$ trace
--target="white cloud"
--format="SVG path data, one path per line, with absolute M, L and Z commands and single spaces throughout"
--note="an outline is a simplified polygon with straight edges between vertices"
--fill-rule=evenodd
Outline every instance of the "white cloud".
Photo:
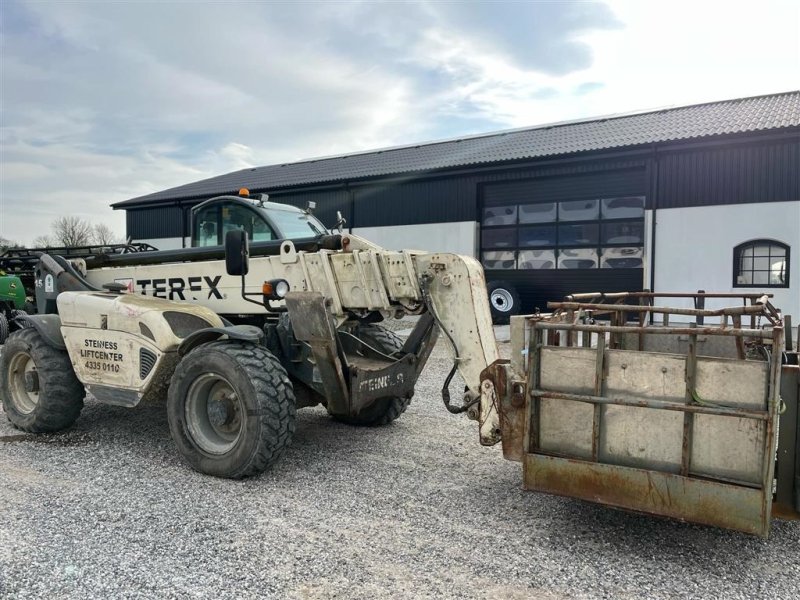
M 0 124 L 0 236 L 25 241 L 45 232 L 52 218 L 67 213 L 109 223 L 122 233 L 124 214 L 110 211 L 107 204 L 241 168 L 640 108 L 778 91 L 800 87 L 800 7 L 793 2 L 736 3 L 612 0 L 607 3 L 442 3 L 438 2 L 220 3 L 18 3 L 7 0 L 0 11 L 2 114 Z

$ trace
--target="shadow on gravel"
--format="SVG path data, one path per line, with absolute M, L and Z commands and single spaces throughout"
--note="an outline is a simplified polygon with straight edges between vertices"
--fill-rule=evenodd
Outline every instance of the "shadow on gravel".
M 16 433 L 0 435 L 0 443 L 30 443 L 60 447 L 79 446 L 95 443 L 114 450 L 123 451 L 144 447 L 150 450 L 162 448 L 172 456 L 174 450 L 165 405 L 157 402 L 145 403 L 132 408 L 106 405 L 89 398 L 76 424 L 66 431 L 50 434 Z M 331 418 L 323 409 L 317 407 L 299 410 L 297 416 L 297 430 L 285 456 L 291 458 L 296 451 L 306 452 L 310 449 L 318 450 L 321 455 L 329 456 L 333 460 L 338 452 L 345 452 L 360 438 L 376 437 L 398 429 L 397 424 L 382 428 L 358 428 L 340 424 Z
M 52 434 L 39 434 L 25 433 L 0 436 L 0 443 L 8 443 L 31 442 L 39 444 L 51 445 L 59 447 L 69 447 L 86 445 L 93 441 L 89 434 L 81 433 L 76 434 L 67 432 Z
M 756 557 L 770 548 L 768 542 L 756 536 L 738 532 L 671 520 L 667 518 L 625 511 L 575 500 L 565 500 L 550 524 L 554 527 L 552 540 L 560 544 L 565 539 L 575 539 L 580 545 L 603 546 L 612 548 L 620 555 L 650 556 L 692 569 L 704 566 L 713 567 L 714 555 L 708 553 L 709 548 L 725 547 L 726 551 L 744 557 Z M 792 524 L 782 521 L 774 521 L 771 539 L 791 534 Z

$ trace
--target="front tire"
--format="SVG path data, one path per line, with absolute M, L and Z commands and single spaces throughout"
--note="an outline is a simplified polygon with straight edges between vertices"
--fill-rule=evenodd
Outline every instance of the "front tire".
M 12 333 L 3 347 L 0 359 L 0 390 L 4 410 L 10 422 L 17 428 L 30 433 L 56 432 L 70 427 L 78 417 L 82 408 L 85 390 L 75 375 L 68 353 L 51 347 L 34 328 L 25 328 Z
M 385 397 L 376 400 L 356 415 L 332 415 L 336 420 L 350 425 L 375 427 L 387 425 L 401 416 L 410 404 L 411 398 L 393 397 Z M 376 325 L 360 325 L 355 332 L 356 336 L 370 346 L 384 354 L 390 356 L 402 349 L 403 343 L 402 339 L 386 328 Z
M 181 455 L 197 471 L 219 477 L 238 479 L 258 474 L 276 462 L 289 444 L 295 430 L 295 399 L 288 375 L 277 359 L 265 348 L 248 343 L 229 341 L 219 341 L 200 346 L 183 358 L 176 367 L 169 389 L 167 408 L 170 431 Z

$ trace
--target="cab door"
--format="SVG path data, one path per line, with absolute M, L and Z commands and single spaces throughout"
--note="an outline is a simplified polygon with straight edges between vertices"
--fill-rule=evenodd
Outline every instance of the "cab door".
M 231 200 L 211 203 L 205 203 L 197 208 L 193 213 L 192 234 L 192 247 L 205 247 L 222 245 L 227 232 L 234 229 L 245 229 L 251 242 L 268 241 L 278 237 L 259 211 L 239 201 Z

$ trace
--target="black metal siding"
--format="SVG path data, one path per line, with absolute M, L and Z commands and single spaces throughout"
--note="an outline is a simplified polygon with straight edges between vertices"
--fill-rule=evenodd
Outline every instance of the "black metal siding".
M 288 193 L 271 193 L 269 197 L 271 201 L 288 204 L 305 209 L 310 201 L 315 202 L 316 206 L 314 213 L 327 227 L 332 227 L 336 222 L 336 214 L 339 210 L 350 225 L 352 221 L 350 191 L 344 188 L 310 191 L 303 191 Z
M 660 208 L 796 200 L 800 199 L 800 135 L 776 141 L 759 141 L 714 147 L 672 146 L 661 154 L 657 148 L 642 149 L 640 157 L 604 159 L 602 154 L 578 161 L 573 158 L 543 166 L 530 163 L 485 166 L 445 176 L 430 177 L 420 174 L 319 188 L 309 187 L 271 193 L 271 199 L 304 208 L 309 200 L 317 202 L 316 214 L 327 224 L 333 224 L 338 209 L 353 227 L 366 227 L 478 220 L 480 192 L 485 183 L 520 181 L 532 186 L 537 197 L 555 200 L 609 195 L 644 194 Z M 127 234 L 135 239 L 181 236 L 180 209 L 174 205 L 127 209 Z M 182 202 L 187 207 L 208 198 L 204 197 Z M 489 203 L 502 201 L 486 198 Z
M 475 181 L 473 176 L 433 180 L 359 186 L 355 192 L 355 213 L 352 223 L 353 227 L 371 227 L 393 225 L 466 221 L 476 221 Z
M 151 208 L 144 208 L 126 211 L 126 224 L 127 236 L 136 240 L 148 239 L 182 237 L 182 228 L 181 207 L 173 205 Z
M 476 171 L 453 176 L 411 181 L 390 180 L 365 184 L 351 184 L 355 195 L 355 210 L 349 222 L 352 227 L 370 227 L 479 220 L 479 195 L 484 184 L 519 181 L 523 185 L 533 185 L 535 194 L 543 199 L 548 197 L 554 200 L 612 195 L 645 194 L 646 182 L 645 161 L 596 161 L 536 168 L 528 166 L 491 171 Z
M 600 173 L 579 173 L 566 177 L 547 177 L 504 183 L 495 183 L 483 186 L 483 206 L 495 206 L 517 202 L 519 197 L 523 195 L 536 202 L 553 202 L 626 196 L 639 196 L 647 194 L 647 174 L 644 165 L 638 168 L 608 170 Z
M 796 138 L 774 143 L 742 145 L 712 149 L 679 151 L 657 156 L 659 173 L 657 192 L 657 208 L 669 208 L 800 200 L 800 135 Z

